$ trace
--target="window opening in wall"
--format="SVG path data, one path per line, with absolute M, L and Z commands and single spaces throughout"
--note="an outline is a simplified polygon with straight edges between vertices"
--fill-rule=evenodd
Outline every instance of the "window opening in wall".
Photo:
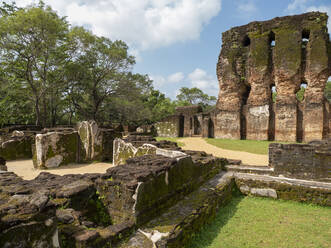
M 272 102 L 274 102 L 275 104 L 277 95 L 276 89 L 276 86 L 275 85 L 271 85 L 271 94 Z
M 305 29 L 302 31 L 302 48 L 306 48 L 307 44 L 308 44 L 310 35 L 310 31 Z
M 193 129 L 193 121 L 191 116 L 190 121 L 190 129 Z
M 246 91 L 243 93 L 242 98 L 242 104 L 245 105 L 246 105 L 250 94 L 251 88 L 250 86 L 246 86 Z
M 300 86 L 300 89 L 297 91 L 296 96 L 297 100 L 301 102 L 304 100 L 304 94 L 307 87 L 307 83 L 303 82 L 302 82 Z
M 275 36 L 274 32 L 271 31 L 269 35 L 270 48 L 271 46 L 272 48 L 275 47 Z
M 243 46 L 246 47 L 250 45 L 250 37 L 249 39 L 248 35 L 246 35 L 243 40 Z

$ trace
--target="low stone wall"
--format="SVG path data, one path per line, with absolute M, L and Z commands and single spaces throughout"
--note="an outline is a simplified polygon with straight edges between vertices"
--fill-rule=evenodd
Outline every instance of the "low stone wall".
M 331 181 L 331 177 L 330 173 L 331 169 L 331 140 L 325 140 L 323 141 L 319 141 L 311 142 L 307 144 L 280 144 L 274 143 L 269 145 L 269 166 L 274 167 L 274 175 L 282 175 L 290 178 L 303 179 L 322 181 Z
M 145 222 L 150 218 L 157 215 L 162 211 L 176 202 L 185 195 L 191 192 L 208 179 L 220 172 L 227 160 L 217 158 L 207 155 L 203 157 L 198 154 L 199 159 L 185 154 L 180 154 L 180 156 L 172 158 L 159 155 L 149 155 L 128 159 L 126 164 L 111 168 L 107 172 L 103 177 L 98 186 L 99 192 L 105 197 L 106 203 L 115 223 L 122 222 L 127 219 L 133 221 L 139 225 Z
M 53 168 L 68 164 L 73 163 L 81 162 L 80 159 L 81 146 L 79 137 L 76 131 L 70 132 L 52 132 L 44 134 L 39 134 L 36 136 L 36 140 L 34 160 L 34 164 L 35 168 L 42 169 Z
M 309 203 L 317 204 L 325 206 L 331 206 L 331 183 L 326 183 L 318 182 L 301 180 L 295 179 L 288 179 L 280 177 L 276 177 L 265 175 L 258 175 L 242 173 L 235 173 L 235 178 L 236 184 L 242 193 L 247 195 L 251 195 L 264 197 L 268 197 L 276 199 L 290 200 L 302 202 Z
M 172 115 L 174 116 L 170 116 L 159 122 L 158 122 L 154 125 L 156 130 L 157 136 L 162 137 L 178 137 L 179 135 L 180 130 L 179 129 L 179 116 L 177 115 Z
M 6 141 L 2 142 L 0 145 L 0 156 L 7 160 L 28 159 L 32 158 L 32 145 L 34 142 L 34 136 L 32 135 L 24 135 L 23 133 L 23 136 L 16 136 L 7 138 Z
M 105 129 L 99 128 L 95 121 L 85 121 L 78 123 L 77 127 L 83 150 L 83 154 L 81 154 L 82 160 L 87 161 L 101 161 L 112 160 L 113 146 L 113 140 L 117 137 L 121 137 L 120 133 L 115 131 L 111 129 Z
M 127 159 L 144 155 L 151 154 L 160 154 L 165 153 L 162 148 L 169 149 L 169 152 L 174 154 L 171 156 L 185 156 L 185 154 L 175 151 L 180 149 L 175 142 L 166 141 L 162 141 L 158 142 L 153 138 L 149 136 L 130 136 L 123 139 L 116 138 L 113 143 L 114 143 L 113 148 L 113 165 L 125 164 Z

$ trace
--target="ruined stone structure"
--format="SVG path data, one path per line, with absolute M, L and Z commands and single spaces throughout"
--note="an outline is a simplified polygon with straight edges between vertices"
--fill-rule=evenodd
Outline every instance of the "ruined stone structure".
M 97 161 L 112 161 L 113 157 L 113 142 L 115 138 L 122 136 L 120 132 L 113 130 L 115 129 L 100 128 L 95 121 L 83 121 L 75 127 L 63 127 L 45 128 L 41 130 L 39 127 L 31 126 L 12 126 L 0 130 L 0 156 L 6 160 L 33 159 L 35 168 L 42 169 L 52 168 L 74 163 Z
M 167 137 L 193 137 L 191 136 L 200 137 L 214 137 L 214 126 L 213 122 L 214 110 L 209 113 L 203 113 L 201 106 L 191 106 L 177 107 L 174 115 L 170 116 L 155 124 L 156 131 L 158 136 Z
M 229 202 L 234 194 L 243 194 L 313 203 L 331 207 L 331 178 L 329 173 L 331 162 L 331 139 L 307 144 L 270 144 L 270 163 L 267 167 L 243 165 L 238 161 L 216 158 L 203 152 L 170 150 L 155 148 L 160 151 L 165 150 L 162 154 L 135 155 L 119 165 L 109 169 L 103 174 L 68 175 L 58 176 L 43 172 L 34 180 L 25 181 L 13 173 L 0 170 L 0 247 L 107 247 L 130 248 L 142 247 L 147 248 L 184 247 L 195 232 L 214 217 L 219 209 Z M 148 139 L 137 136 L 130 136 L 130 143 L 122 141 L 128 148 L 130 144 L 137 149 L 148 144 Z M 126 153 L 126 149 L 118 149 L 118 153 Z
M 326 138 L 330 132 L 330 118 L 329 105 L 324 96 L 325 83 L 331 74 L 330 65 L 330 41 L 327 29 L 327 22 L 328 18 L 326 14 L 317 12 L 306 13 L 306 14 L 276 18 L 269 21 L 259 22 L 253 22 L 243 26 L 233 28 L 223 33 L 222 38 L 222 48 L 217 66 L 217 73 L 220 89 L 215 122 L 215 137 L 237 139 L 245 138 L 259 140 L 300 141 Z M 296 94 L 304 83 L 306 87 L 303 103 L 297 100 Z M 277 93 L 276 102 L 272 102 L 272 90 L 274 86 Z
M 207 113 L 203 113 L 193 106 L 177 109 L 176 114 L 156 124 L 159 136 L 198 136 L 232 139 L 270 140 L 287 141 L 307 141 L 331 137 L 331 110 L 330 103 L 325 99 L 324 92 L 326 83 L 331 73 L 331 45 L 327 27 L 327 14 L 316 12 L 311 12 L 302 15 L 288 16 L 261 22 L 253 22 L 243 26 L 232 28 L 222 34 L 222 47 L 217 66 L 217 74 L 220 88 L 218 101 L 215 109 Z M 306 87 L 303 101 L 299 101 L 295 95 L 302 87 Z M 273 91 L 277 95 L 274 103 L 273 99 Z

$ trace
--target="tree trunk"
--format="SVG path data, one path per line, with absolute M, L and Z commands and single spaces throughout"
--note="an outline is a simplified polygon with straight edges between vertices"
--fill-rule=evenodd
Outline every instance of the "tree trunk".
M 40 126 L 41 125 L 40 118 L 40 114 L 39 103 L 39 99 L 37 98 L 36 97 L 35 104 L 36 120 L 36 122 L 35 122 L 37 126 Z

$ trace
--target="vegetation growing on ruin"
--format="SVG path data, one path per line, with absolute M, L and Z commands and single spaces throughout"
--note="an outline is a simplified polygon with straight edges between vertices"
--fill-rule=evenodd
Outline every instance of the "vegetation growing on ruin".
M 303 247 L 329 247 L 331 243 L 330 231 L 330 226 L 331 212 L 329 208 L 288 201 L 251 197 L 237 197 L 232 200 L 230 204 L 220 209 L 214 221 L 203 228 L 201 232 L 196 235 L 187 246 L 191 248 L 199 248 L 256 247 L 284 248 Z

